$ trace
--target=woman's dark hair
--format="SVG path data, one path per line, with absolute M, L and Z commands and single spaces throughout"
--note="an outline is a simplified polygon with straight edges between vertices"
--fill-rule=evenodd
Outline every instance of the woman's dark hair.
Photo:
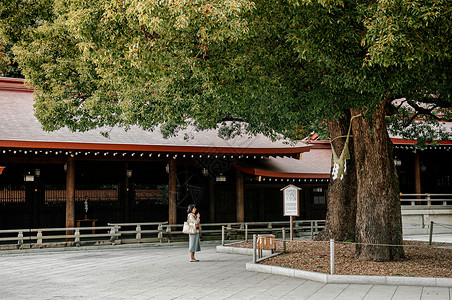
M 187 213 L 191 213 L 194 207 L 195 209 L 196 205 L 195 204 L 191 204 L 188 206 Z

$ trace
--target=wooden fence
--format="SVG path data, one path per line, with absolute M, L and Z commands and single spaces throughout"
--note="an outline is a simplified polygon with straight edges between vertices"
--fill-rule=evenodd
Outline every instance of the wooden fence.
M 98 189 L 94 190 L 75 190 L 75 202 L 82 202 L 88 199 L 91 201 L 118 201 L 119 197 L 118 196 L 118 189 L 106 190 L 101 190 Z M 45 203 L 66 202 L 66 190 L 45 190 Z
M 77 189 L 75 192 L 75 202 L 82 202 L 88 199 L 91 201 L 119 201 L 119 189 Z M 0 190 L 0 203 L 6 204 L 13 203 L 26 203 L 26 192 L 25 188 L 21 188 L 13 187 Z M 57 189 L 45 188 L 44 196 L 46 203 L 60 203 L 66 201 L 66 189 Z M 136 201 L 149 201 L 158 199 L 162 197 L 161 191 L 154 189 L 136 189 L 134 199 Z
M 16 249 L 50 247 L 61 246 L 70 246 L 132 243 L 155 242 L 166 242 L 185 241 L 189 237 L 181 232 L 183 224 L 168 225 L 167 222 L 141 222 L 139 223 L 109 223 L 108 226 L 92 227 L 58 228 L 22 229 L 0 230 L 0 249 Z M 286 221 L 279 222 L 261 222 L 239 223 L 210 223 L 202 224 L 200 231 L 200 235 L 202 240 L 218 239 L 231 239 L 235 240 L 242 239 L 247 240 L 249 234 L 256 233 L 280 233 L 284 228 L 288 228 L 290 222 Z M 303 221 L 295 221 L 294 230 L 296 236 L 301 237 L 306 236 L 313 238 L 324 226 L 324 220 Z
M 424 194 L 401 194 L 400 197 L 402 208 L 406 209 L 410 209 L 410 207 L 418 209 L 422 206 L 429 208 L 433 206 L 436 208 L 446 207 L 448 206 L 452 207 L 452 194 L 432 194 L 426 193 Z
M 121 234 L 114 229 L 116 228 L 109 226 L 104 226 L 100 227 L 86 227 L 64 228 L 53 228 L 31 229 L 20 229 L 0 230 L 0 249 L 7 249 L 16 248 L 20 249 L 29 248 L 36 248 L 58 246 L 80 246 L 83 240 L 84 242 L 91 241 L 91 244 L 115 244 Z M 83 233 L 87 231 L 90 233 Z

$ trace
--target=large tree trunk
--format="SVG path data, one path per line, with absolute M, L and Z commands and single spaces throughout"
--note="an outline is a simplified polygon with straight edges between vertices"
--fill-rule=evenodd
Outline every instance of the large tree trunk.
M 403 244 L 402 233 L 401 212 L 399 200 L 399 183 L 392 156 L 392 143 L 389 138 L 385 121 L 385 104 L 384 101 L 371 118 L 361 117 L 355 118 L 352 123 L 357 180 L 356 241 L 360 243 L 356 248 L 356 254 L 361 259 L 367 260 L 384 261 L 394 260 L 404 257 L 403 247 L 362 245 L 364 244 L 399 245 Z M 352 116 L 362 113 L 357 110 L 352 110 Z
M 355 240 L 356 203 L 356 174 L 353 149 L 353 139 L 350 139 L 349 146 L 351 159 L 347 161 L 347 172 L 342 180 L 338 178 L 334 180 L 330 179 L 328 190 L 328 200 L 326 222 L 323 231 L 316 236 L 316 240 L 325 240 L 334 239 L 340 241 Z M 333 146 L 338 156 L 342 151 L 347 138 L 338 136 L 346 136 L 349 128 L 350 116 L 350 112 L 347 112 L 345 117 L 337 120 L 331 120 L 327 123 L 331 141 L 333 139 Z

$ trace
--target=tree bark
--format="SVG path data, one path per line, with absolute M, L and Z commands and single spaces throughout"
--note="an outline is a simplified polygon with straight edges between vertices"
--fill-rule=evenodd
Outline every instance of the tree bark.
M 379 109 L 370 118 L 363 116 L 356 118 L 352 121 L 352 127 L 356 168 L 357 192 L 356 233 L 356 239 L 359 243 L 356 248 L 356 255 L 361 259 L 366 260 L 385 261 L 396 260 L 404 257 L 403 247 L 387 246 L 362 245 L 366 244 L 403 245 L 402 234 L 401 211 L 399 200 L 399 184 L 392 153 L 393 145 L 388 135 L 385 120 L 385 102 L 382 102 Z M 351 110 L 352 116 L 359 115 L 363 111 Z
M 331 177 L 328 188 L 326 221 L 324 229 L 316 236 L 316 240 L 326 240 L 333 239 L 340 241 L 355 240 L 356 203 L 357 188 L 356 181 L 356 174 L 353 149 L 353 139 L 351 138 L 349 143 L 349 147 L 351 159 L 347 161 L 347 171 L 342 180 L 338 178 L 334 180 Z M 328 121 L 328 128 L 331 140 L 335 139 L 333 142 L 333 146 L 338 156 L 342 151 L 347 138 L 338 136 L 346 136 L 349 128 L 350 120 L 350 114 L 349 110 L 344 118 Z

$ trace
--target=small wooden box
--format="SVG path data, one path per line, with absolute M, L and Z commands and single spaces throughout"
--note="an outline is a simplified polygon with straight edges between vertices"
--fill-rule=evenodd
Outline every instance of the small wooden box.
M 274 251 L 276 248 L 275 239 L 275 235 L 269 234 L 265 234 L 267 235 L 258 235 L 257 240 L 257 245 L 258 249 L 266 250 L 270 250 Z

